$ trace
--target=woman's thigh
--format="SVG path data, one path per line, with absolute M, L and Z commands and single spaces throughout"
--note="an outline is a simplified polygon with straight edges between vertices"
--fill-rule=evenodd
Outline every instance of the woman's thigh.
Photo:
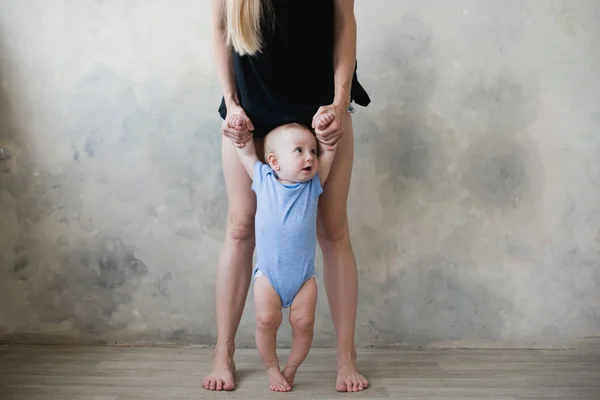
M 251 180 L 246 170 L 241 162 L 236 148 L 228 138 L 223 137 L 222 142 L 222 164 L 229 205 L 228 220 L 228 231 L 231 235 L 233 239 L 245 239 L 254 236 L 254 218 L 256 210 L 256 198 L 255 194 L 251 189 Z M 259 155 L 262 154 L 262 139 L 255 139 L 255 144 Z
M 346 208 L 351 179 L 354 150 L 354 142 L 352 120 L 350 113 L 345 113 L 343 119 L 344 129 L 344 133 L 338 145 L 334 161 L 327 179 L 324 186 L 324 191 L 319 200 L 318 219 L 318 230 L 319 238 L 331 241 L 337 241 L 343 239 L 347 234 L 348 229 L 347 220 L 347 212 Z

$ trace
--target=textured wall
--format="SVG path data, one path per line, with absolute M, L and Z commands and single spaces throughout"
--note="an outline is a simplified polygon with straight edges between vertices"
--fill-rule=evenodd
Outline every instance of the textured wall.
M 358 344 L 497 343 L 559 343 L 587 335 L 600 335 L 600 73 L 600 5 L 596 0 L 422 1 L 357 1 L 359 29 L 359 77 L 373 98 L 372 105 L 355 113 L 356 144 L 355 171 L 349 206 L 352 236 L 361 275 L 357 334 Z M 215 268 L 225 229 L 226 197 L 221 173 L 218 104 L 221 94 L 212 66 L 208 26 L 208 1 L 124 0 L 0 0 L 0 340 L 214 343 L 214 298 Z M 321 281 L 316 345 L 332 345 L 333 329 Z M 240 329 L 240 345 L 253 345 L 253 305 L 250 299 Z M 280 344 L 289 345 L 289 329 L 284 327 Z

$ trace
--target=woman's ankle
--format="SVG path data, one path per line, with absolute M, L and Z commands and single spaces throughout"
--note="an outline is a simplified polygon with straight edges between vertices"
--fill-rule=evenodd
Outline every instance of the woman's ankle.
M 339 362 L 353 361 L 357 359 L 357 354 L 356 350 L 354 346 L 353 346 L 349 348 L 348 347 L 344 348 L 338 348 L 336 351 L 336 360 Z
M 215 346 L 215 355 L 223 357 L 232 358 L 235 352 L 235 343 L 231 342 L 220 342 L 222 343 L 217 342 Z

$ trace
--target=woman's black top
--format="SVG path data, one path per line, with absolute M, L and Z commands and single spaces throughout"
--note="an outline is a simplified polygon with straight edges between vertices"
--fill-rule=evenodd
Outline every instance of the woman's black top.
M 260 53 L 252 56 L 241 56 L 233 50 L 233 62 L 239 103 L 255 126 L 254 137 L 263 137 L 272 129 L 286 123 L 295 122 L 310 126 L 314 115 L 320 106 L 332 104 L 335 95 L 334 77 L 334 0 L 265 0 L 271 2 L 271 10 L 264 13 L 270 13 L 262 22 L 263 49 Z M 356 65 L 351 90 L 351 100 L 357 104 L 367 106 L 371 99 L 357 80 Z M 226 119 L 227 111 L 223 98 L 219 110 L 222 119 Z

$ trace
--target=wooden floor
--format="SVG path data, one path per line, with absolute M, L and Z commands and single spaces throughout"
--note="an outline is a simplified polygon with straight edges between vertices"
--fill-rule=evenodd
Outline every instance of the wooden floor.
M 600 400 L 600 341 L 595 340 L 573 350 L 363 350 L 359 352 L 361 369 L 371 382 L 371 387 L 364 392 L 338 395 L 334 390 L 333 351 L 313 349 L 297 376 L 295 389 L 292 393 L 278 394 L 269 392 L 265 375 L 255 350 L 238 350 L 237 357 L 239 385 L 235 392 L 207 393 L 201 386 L 201 380 L 210 367 L 212 351 L 190 348 L 53 347 L 39 346 L 0 346 L 0 400 L 92 400 L 219 399 L 298 398 L 331 399 L 344 397 L 378 399 L 513 399 L 574 400 L 581 399 Z

